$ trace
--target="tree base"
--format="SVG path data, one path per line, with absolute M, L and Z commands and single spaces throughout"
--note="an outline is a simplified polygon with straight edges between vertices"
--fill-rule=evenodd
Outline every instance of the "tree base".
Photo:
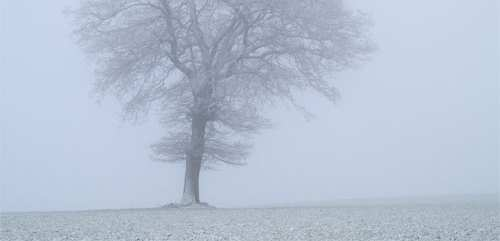
M 164 205 L 159 208 L 166 209 L 214 209 L 217 207 L 212 206 L 207 203 L 199 202 L 201 203 L 190 203 L 186 204 L 178 203 L 172 203 L 165 205 Z

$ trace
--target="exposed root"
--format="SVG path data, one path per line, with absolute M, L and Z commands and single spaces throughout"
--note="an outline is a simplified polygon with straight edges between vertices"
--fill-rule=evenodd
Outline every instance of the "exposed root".
M 201 203 L 186 203 L 188 204 L 180 203 L 172 203 L 165 205 L 161 206 L 161 208 L 166 209 L 215 209 L 215 207 L 210 205 L 207 203 L 199 202 Z

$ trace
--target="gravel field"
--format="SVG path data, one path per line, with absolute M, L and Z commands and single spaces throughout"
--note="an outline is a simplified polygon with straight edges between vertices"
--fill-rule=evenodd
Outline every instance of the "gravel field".
M 129 241 L 148 240 L 246 240 L 250 241 L 269 240 L 315 240 L 436 240 L 470 240 L 485 241 L 500 240 L 500 214 L 497 202 L 489 204 L 449 204 L 363 205 L 345 205 L 333 207 L 299 208 L 229 209 L 197 210 L 156 209 L 132 210 L 35 213 L 5 213 L 1 215 L 1 240 L 35 240 L 39 241 L 74 240 L 125 240 Z

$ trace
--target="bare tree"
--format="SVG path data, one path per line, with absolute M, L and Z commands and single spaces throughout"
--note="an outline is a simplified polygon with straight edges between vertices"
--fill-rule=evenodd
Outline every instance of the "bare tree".
M 327 78 L 328 74 L 353 66 L 371 52 L 372 47 L 366 36 L 366 20 L 361 14 L 348 11 L 340 0 L 83 0 L 81 6 L 73 12 L 77 26 L 75 31 L 79 42 L 86 52 L 96 59 L 96 88 L 99 93 L 113 93 L 123 101 L 125 112 L 134 115 L 148 112 L 153 107 L 158 108 L 164 116 L 163 121 L 170 134 L 152 147 L 155 159 L 169 162 L 186 161 L 184 190 L 181 205 L 199 204 L 199 179 L 200 169 L 215 163 L 242 165 L 249 149 L 248 137 L 269 124 L 261 115 L 263 107 L 282 101 L 289 102 L 296 106 L 295 97 L 297 93 L 309 89 L 318 93 L 333 101 L 337 93 Z

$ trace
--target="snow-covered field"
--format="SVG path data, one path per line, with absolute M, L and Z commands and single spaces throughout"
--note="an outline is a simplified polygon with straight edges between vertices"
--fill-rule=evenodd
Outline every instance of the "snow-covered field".
M 485 241 L 500 240 L 500 216 L 498 202 L 478 203 L 469 203 L 394 204 L 344 204 L 330 207 L 239 209 L 188 210 L 164 210 L 156 209 L 134 210 L 70 212 L 35 213 L 5 213 L 1 215 L 1 231 L 0 240 L 48 240 L 52 241 L 61 240 L 196 240 L 204 241 L 217 240 L 246 240 L 250 241 L 269 240 L 312 240 L 316 241 L 327 240 L 469 240 Z

